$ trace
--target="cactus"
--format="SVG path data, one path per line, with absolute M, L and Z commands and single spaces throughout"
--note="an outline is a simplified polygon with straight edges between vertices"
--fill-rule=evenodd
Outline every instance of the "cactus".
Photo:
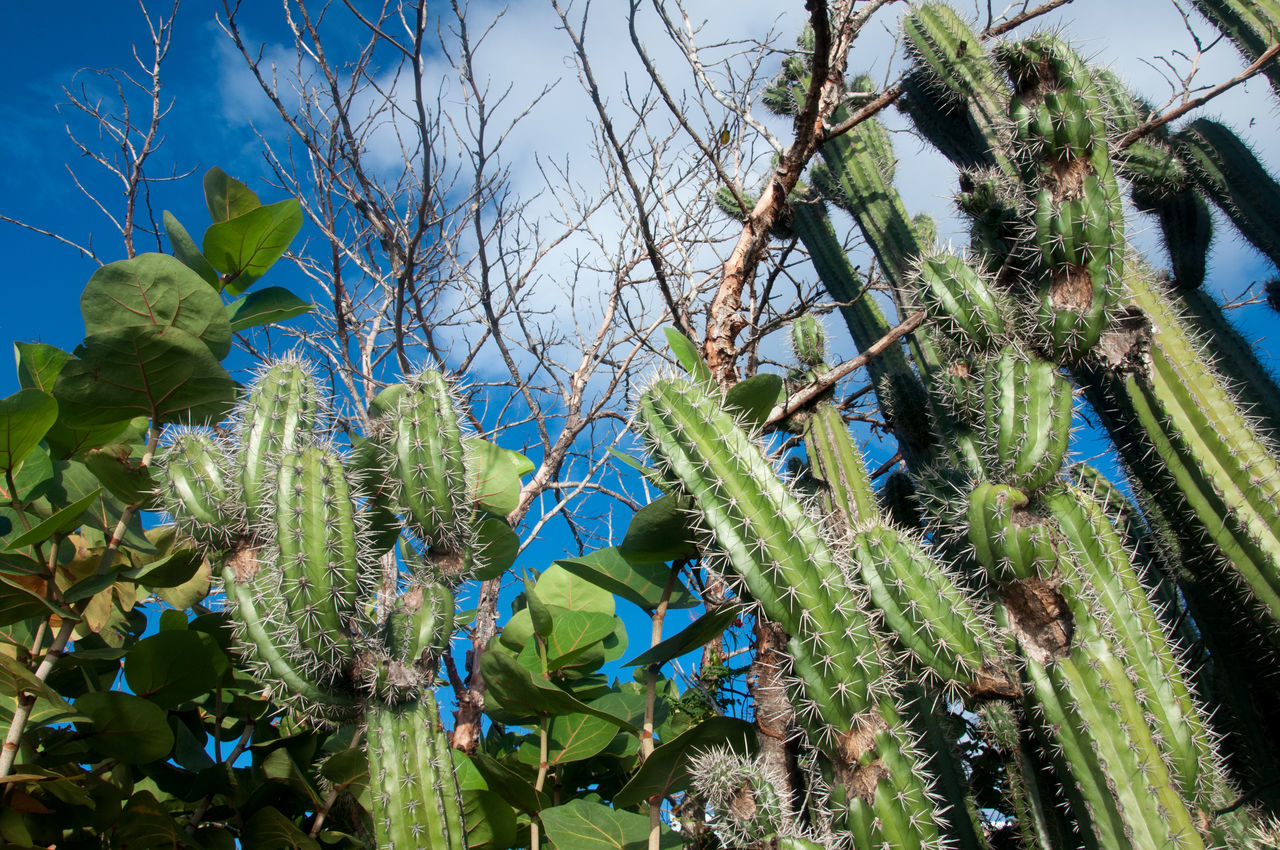
M 878 639 L 846 572 L 813 521 L 781 482 L 758 447 L 705 390 L 684 380 L 662 379 L 643 393 L 637 413 L 646 441 L 664 476 L 691 497 L 711 543 L 707 552 L 721 557 L 726 574 L 735 575 L 764 614 L 787 631 L 793 669 L 793 697 L 802 726 L 832 764 L 833 800 L 838 825 L 851 836 L 854 846 L 939 847 L 940 829 L 920 755 L 892 697 L 886 649 Z
M 1256 62 L 1272 46 L 1280 40 L 1280 4 L 1273 0 L 1193 0 L 1193 5 L 1224 34 L 1232 41 L 1249 62 Z M 1280 97 L 1280 70 L 1274 61 L 1262 71 L 1267 77 L 1275 94 Z
M 373 603 L 382 580 L 381 557 L 369 538 L 366 486 L 321 430 L 325 406 L 308 367 L 294 358 L 267 365 L 253 382 L 230 427 L 235 443 L 219 444 L 206 434 L 189 430 L 176 435 L 162 458 L 164 503 L 180 524 L 221 557 L 223 583 L 241 651 L 276 701 L 293 708 L 300 716 L 322 722 L 362 722 L 366 728 L 375 832 L 379 848 L 419 847 L 461 850 L 467 846 L 461 796 L 431 688 L 436 660 L 452 634 L 454 603 L 449 584 L 471 514 L 462 444 L 452 404 L 439 373 L 426 372 L 410 380 L 384 423 L 385 482 L 401 494 L 408 527 L 436 546 L 423 554 L 401 542 L 410 574 L 404 588 L 379 616 Z

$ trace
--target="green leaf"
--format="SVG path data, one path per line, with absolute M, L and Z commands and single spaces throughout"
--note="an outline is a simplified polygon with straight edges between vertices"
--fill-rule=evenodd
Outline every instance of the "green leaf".
M 699 617 L 687 627 L 675 635 L 660 642 L 628 662 L 626 666 L 647 666 L 651 664 L 660 665 L 702 646 L 719 634 L 742 613 L 743 607 L 731 604 L 722 606 Z
M 203 240 L 203 253 L 213 266 L 222 273 L 226 292 L 234 296 L 242 293 L 263 276 L 283 254 L 300 230 L 303 222 L 303 214 L 299 203 L 295 198 L 260 207 L 217 223 L 206 230 Z
M 5 627 L 35 617 L 42 617 L 52 613 L 65 617 L 70 615 L 40 594 L 27 588 L 10 582 L 0 578 L 0 627 Z
M 75 501 L 24 533 L 5 543 L 5 550 L 16 551 L 31 545 L 45 541 L 57 534 L 64 534 L 80 526 L 83 515 L 98 499 L 102 492 L 101 487 Z
M 174 736 L 168 725 L 166 711 L 144 698 L 121 692 L 89 692 L 77 699 L 74 705 L 75 710 L 89 718 L 90 731 L 89 744 L 104 756 L 117 759 L 127 764 L 142 764 L 166 758 L 174 745 Z
M 571 610 L 614 614 L 614 602 L 611 595 L 588 581 L 582 579 L 560 566 L 553 564 L 542 573 L 537 582 L 536 589 L 541 599 L 545 604 Z
M 212 637 L 202 632 L 186 630 L 160 632 L 144 639 L 130 649 L 124 664 L 125 679 L 133 693 L 150 700 L 162 708 L 173 709 L 182 703 L 212 691 L 231 664 Z
M 638 734 L 638 728 L 626 720 L 589 706 L 543 677 L 536 676 L 519 663 L 513 655 L 494 644 L 481 656 L 481 667 L 486 684 L 486 712 L 496 719 L 503 717 L 525 718 L 532 714 L 585 713 L 606 719 L 617 726 Z
M 622 555 L 617 547 L 607 547 L 576 558 L 559 559 L 555 564 L 610 593 L 625 599 L 647 611 L 655 609 L 659 603 L 671 568 L 664 563 L 652 563 L 634 562 Z M 677 582 L 671 595 L 668 608 L 688 608 L 701 604 L 683 583 Z
M 227 305 L 226 308 L 232 332 L 238 332 L 254 327 L 280 323 L 304 314 L 312 310 L 314 305 L 303 300 L 283 287 L 267 287 L 244 296 Z
M 143 416 L 159 423 L 188 422 L 201 423 L 222 417 L 235 399 L 235 383 L 204 344 L 195 337 L 175 327 L 127 328 L 86 337 L 83 356 L 66 364 L 54 388 L 65 421 L 73 426 L 98 427 Z
M 202 560 L 193 576 L 183 583 L 173 587 L 152 586 L 158 596 L 172 607 L 185 610 L 204 599 L 209 594 L 212 580 L 212 573 L 211 568 L 207 560 Z
M 320 850 L 321 845 L 312 839 L 287 817 L 275 808 L 265 805 L 253 815 L 244 826 L 241 836 L 241 845 L 246 848 L 256 848 L 276 850 Z
M 535 633 L 545 639 L 550 636 L 553 626 L 552 613 L 542 601 L 527 576 L 524 580 L 524 594 L 527 607 Z
M 224 306 L 217 294 L 198 275 L 175 258 L 164 254 L 148 253 L 101 267 L 93 274 L 83 292 L 80 304 L 88 337 L 123 328 L 173 327 L 185 331 L 203 342 L 218 360 L 225 358 L 231 347 L 231 329 Z
M 44 437 L 58 417 L 58 403 L 50 394 L 36 389 L 22 389 L 12 395 L 0 400 L 0 469 L 17 470 L 28 455 Z
M 477 507 L 499 516 L 506 516 L 517 508 L 521 486 L 520 477 L 534 469 L 532 462 L 523 455 L 500 447 L 482 438 L 470 438 L 464 441 L 467 455 L 467 466 L 472 479 L 472 487 Z
M 737 383 L 727 391 L 725 398 L 725 407 L 750 431 L 755 431 L 764 426 L 771 411 L 785 395 L 783 379 L 779 375 L 768 373 L 760 373 Z
M 203 179 L 204 194 L 211 219 L 215 224 L 246 213 L 261 206 L 258 196 L 244 184 L 226 174 L 219 168 L 215 166 L 206 173 Z
M 487 790 L 467 789 L 462 792 L 464 821 L 467 829 L 467 848 L 493 850 L 515 846 L 517 829 L 516 818 L 510 803 L 500 794 Z
M 716 391 L 716 384 L 708 366 L 703 359 L 695 343 L 674 327 L 668 327 L 664 329 L 667 341 L 670 348 L 678 361 L 696 382 L 712 391 Z
M 519 551 L 520 540 L 518 536 L 505 520 L 497 517 L 488 517 L 476 525 L 475 557 L 476 571 L 475 577 L 480 580 L 495 578 L 504 572 L 514 563 Z
M 162 217 L 164 227 L 174 256 L 186 266 L 197 274 L 216 291 L 220 291 L 222 287 L 216 271 L 205 258 L 188 232 L 169 211 L 165 210 Z
M 326 759 L 320 774 L 331 783 L 331 787 L 356 791 L 359 788 L 368 786 L 370 777 L 368 760 L 363 747 L 353 747 L 334 754 Z
M 548 838 L 557 847 L 575 850 L 647 850 L 650 827 L 648 816 L 619 810 L 598 802 L 578 799 L 563 805 L 543 810 L 539 816 Z M 659 846 L 663 848 L 683 847 L 683 839 L 665 826 L 661 826 Z
M 692 778 L 687 768 L 693 752 L 717 746 L 727 746 L 737 752 L 750 755 L 755 751 L 755 730 L 751 723 L 735 718 L 727 717 L 712 717 L 656 748 L 627 783 L 613 798 L 615 806 L 624 807 L 641 804 L 654 796 L 666 796 L 689 788 Z
M 182 846 L 177 825 L 163 804 L 150 791 L 139 791 L 131 797 L 120 819 L 117 829 L 113 830 L 112 843 L 117 847 L 141 850 L 165 850 Z
M 630 560 L 644 562 L 664 562 L 696 556 L 698 550 L 691 537 L 690 530 L 690 516 L 686 508 L 687 499 L 667 494 L 640 508 L 633 517 L 622 542 L 618 548 L 621 555 Z
M 575 761 L 588 759 L 603 750 L 616 735 L 618 731 L 616 720 L 608 720 L 597 716 L 570 713 L 553 715 L 549 722 L 549 739 L 548 761 L 552 767 Z
M 537 791 L 532 784 L 515 772 L 492 757 L 479 752 L 470 757 L 474 766 L 484 779 L 491 791 L 499 794 L 513 805 L 525 812 L 534 814 L 548 806 L 551 798 L 544 792 Z
M 570 663 L 591 646 L 603 640 L 614 633 L 617 618 L 610 614 L 569 610 L 556 614 L 547 645 L 547 663 L 549 671 L 554 671 Z
M 18 378 L 20 386 L 25 389 L 36 389 L 51 393 L 57 375 L 72 355 L 51 345 L 36 343 L 14 342 Z
M 149 588 L 175 588 L 191 580 L 199 570 L 204 559 L 201 553 L 192 549 L 178 549 L 168 553 L 157 559 L 135 567 L 122 571 L 121 575 Z
M 83 463 L 111 493 L 126 504 L 135 505 L 143 509 L 152 509 L 156 501 L 157 486 L 149 467 L 144 467 L 135 461 L 140 460 L 140 447 L 117 443 L 92 449 L 83 456 Z

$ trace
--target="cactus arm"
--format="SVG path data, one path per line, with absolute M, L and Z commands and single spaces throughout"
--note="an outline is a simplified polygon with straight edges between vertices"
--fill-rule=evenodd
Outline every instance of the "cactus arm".
M 366 716 L 374 826 L 380 850 L 467 850 L 468 845 L 461 800 L 446 736 L 441 727 L 434 696 L 427 690 L 416 703 L 389 706 L 374 701 L 367 707 Z
M 1190 167 L 1195 183 L 1230 219 L 1243 236 L 1276 265 L 1280 267 L 1280 186 L 1257 159 L 1251 149 L 1231 130 L 1218 122 L 1202 118 L 1192 122 L 1173 136 L 1177 151 Z
M 274 501 L 269 482 L 274 473 L 278 457 L 285 452 L 299 449 L 315 427 L 318 392 L 314 377 L 299 361 L 287 359 L 268 366 L 255 381 L 240 411 L 240 442 L 235 464 L 240 476 L 240 494 L 246 519 L 251 528 L 269 522 L 271 505 Z
M 277 474 L 276 537 L 282 588 L 290 622 L 297 630 L 299 642 L 310 650 L 322 668 L 336 668 L 353 655 L 351 620 L 356 616 L 357 600 L 356 566 L 357 562 L 356 528 L 353 504 L 340 459 L 325 449 L 310 447 L 299 452 L 288 453 L 281 457 Z
M 1274 0 L 1193 0 L 1193 5 L 1228 38 L 1251 63 L 1257 61 L 1274 44 L 1280 40 L 1280 4 Z M 1274 62 L 1264 71 L 1275 94 L 1280 98 L 1280 69 Z
M 254 584 L 237 580 L 235 569 L 229 565 L 224 565 L 222 572 L 224 587 L 233 604 L 238 628 L 242 630 L 242 641 L 250 650 L 253 657 L 264 666 L 270 677 L 264 677 L 269 685 L 283 685 L 283 690 L 276 688 L 278 695 L 287 700 L 291 697 L 299 698 L 312 705 L 330 707 L 338 717 L 349 716 L 356 708 L 355 701 L 346 695 L 322 686 L 289 657 L 293 654 L 279 642 L 279 627 L 271 624 L 264 616 L 264 607 L 259 603 L 272 597 Z

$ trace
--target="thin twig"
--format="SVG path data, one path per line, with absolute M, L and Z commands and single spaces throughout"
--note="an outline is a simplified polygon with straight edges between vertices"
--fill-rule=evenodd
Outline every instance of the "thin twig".
M 845 377 L 864 366 L 894 343 L 920 326 L 926 317 L 925 311 L 919 310 L 892 329 L 857 356 L 843 363 L 817 378 L 814 382 L 797 391 L 773 409 L 766 420 L 765 427 L 772 427 L 782 420 L 792 415 L 834 386 Z
M 1119 141 L 1118 148 L 1123 149 L 1131 145 L 1147 134 L 1203 105 L 1212 99 L 1241 84 L 1262 71 L 1268 62 L 1280 55 L 1280 41 L 1269 47 L 1258 59 L 1237 76 L 1215 87 L 1204 94 L 1145 122 L 1130 132 Z

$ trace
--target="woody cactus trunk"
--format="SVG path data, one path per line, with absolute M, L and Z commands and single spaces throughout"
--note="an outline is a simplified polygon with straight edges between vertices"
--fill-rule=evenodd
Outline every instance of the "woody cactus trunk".
M 261 369 L 222 437 L 200 430 L 179 430 L 162 455 L 165 503 L 179 525 L 220 560 L 223 585 L 242 653 L 275 701 L 316 723 L 362 723 L 369 760 L 374 823 L 378 848 L 467 848 L 462 799 L 432 690 L 438 660 L 454 629 L 454 586 L 477 566 L 476 510 L 471 496 L 465 450 L 449 386 L 437 371 L 425 371 L 381 394 L 375 404 L 376 430 L 349 452 L 341 450 L 333 435 L 324 399 L 307 364 L 288 358 Z M 392 594 L 386 594 L 388 564 Z

